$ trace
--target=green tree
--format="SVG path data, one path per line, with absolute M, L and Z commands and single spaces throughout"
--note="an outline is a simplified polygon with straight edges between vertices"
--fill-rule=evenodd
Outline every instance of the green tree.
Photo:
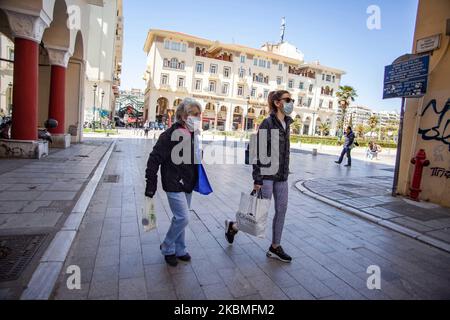
M 293 132 L 296 134 L 300 134 L 302 126 L 302 120 L 299 118 L 295 118 L 293 123 L 292 124 Z
M 356 100 L 354 99 L 358 96 L 356 91 L 353 87 L 349 86 L 340 86 L 338 91 L 337 91 L 336 95 L 338 98 L 339 104 L 342 111 L 342 121 L 338 123 L 341 125 L 338 129 L 343 129 L 343 128 L 345 121 L 347 110 L 351 103 L 352 102 Z
M 355 127 L 355 131 L 358 137 L 360 138 L 364 138 L 365 132 L 366 134 L 366 129 L 364 125 L 363 124 L 359 124 Z
M 370 133 L 372 134 L 375 130 L 379 123 L 379 120 L 377 116 L 373 115 L 369 118 L 368 123 L 368 124 L 370 128 Z
M 329 135 L 330 130 L 330 126 L 329 124 L 325 122 L 326 123 L 321 123 L 318 129 L 319 129 L 320 134 L 321 136 L 325 136 Z
M 263 115 L 260 115 L 255 121 L 256 125 L 259 127 L 265 119 L 267 117 Z

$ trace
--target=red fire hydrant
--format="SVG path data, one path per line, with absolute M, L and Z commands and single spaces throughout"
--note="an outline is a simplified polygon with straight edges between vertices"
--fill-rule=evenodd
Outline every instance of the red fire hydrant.
M 425 150 L 421 149 L 417 153 L 416 157 L 411 160 L 411 163 L 415 165 L 415 168 L 413 177 L 412 181 L 412 185 L 410 189 L 410 197 L 412 200 L 419 201 L 419 195 L 422 190 L 420 188 L 422 178 L 423 168 L 428 166 L 430 165 L 430 161 L 426 159 L 426 155 Z

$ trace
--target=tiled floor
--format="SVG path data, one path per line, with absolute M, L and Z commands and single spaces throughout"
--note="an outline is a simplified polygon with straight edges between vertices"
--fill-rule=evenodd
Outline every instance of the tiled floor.
M 284 249 L 295 258 L 291 265 L 266 259 L 265 253 L 271 242 L 267 239 L 258 239 L 239 233 L 232 247 L 225 241 L 223 222 L 225 218 L 233 218 L 242 192 L 249 192 L 252 186 L 251 169 L 244 165 L 220 165 L 206 166 L 215 193 L 206 197 L 194 194 L 190 223 L 186 231 L 188 249 L 193 258 L 192 263 L 182 263 L 175 269 L 166 266 L 158 248 L 169 226 L 171 214 L 166 197 L 160 186 L 155 198 L 158 217 L 158 229 L 144 234 L 140 224 L 140 214 L 144 199 L 144 170 L 152 144 L 150 140 L 127 139 L 119 142 L 104 175 L 120 175 L 117 183 L 101 183 L 96 191 L 63 270 L 72 264 L 81 267 L 82 289 L 73 291 L 68 290 L 66 285 L 67 273 L 62 272 L 53 299 L 293 299 L 450 299 L 450 255 L 407 237 L 347 214 L 339 210 L 307 197 L 296 190 L 293 183 L 306 177 L 342 179 L 349 181 L 354 177 L 391 175 L 386 166 L 357 162 L 351 170 L 333 165 L 333 157 L 325 156 L 313 157 L 307 154 L 292 154 L 289 207 L 282 242 Z M 381 290 L 367 290 L 367 268 L 373 264 L 381 268 Z M 267 236 L 272 232 L 268 227 Z

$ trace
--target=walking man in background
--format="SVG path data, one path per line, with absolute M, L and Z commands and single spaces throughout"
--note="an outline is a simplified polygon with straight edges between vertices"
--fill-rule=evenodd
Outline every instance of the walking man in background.
M 346 130 L 344 134 L 345 138 L 345 142 L 344 143 L 342 152 L 340 157 L 338 161 L 334 161 L 336 162 L 334 163 L 341 164 L 343 160 L 345 155 L 347 155 L 348 161 L 347 165 L 344 166 L 349 167 L 351 167 L 351 150 L 354 148 L 355 144 L 355 136 L 353 132 L 351 127 L 349 125 Z

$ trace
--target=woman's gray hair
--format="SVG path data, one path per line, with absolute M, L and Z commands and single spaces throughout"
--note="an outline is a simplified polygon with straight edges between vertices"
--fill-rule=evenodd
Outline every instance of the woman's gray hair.
M 191 98 L 185 98 L 178 106 L 175 114 L 177 123 L 178 122 L 183 122 L 183 117 L 186 117 L 193 108 L 198 108 L 201 113 L 202 109 L 202 108 L 200 104 L 195 100 Z

